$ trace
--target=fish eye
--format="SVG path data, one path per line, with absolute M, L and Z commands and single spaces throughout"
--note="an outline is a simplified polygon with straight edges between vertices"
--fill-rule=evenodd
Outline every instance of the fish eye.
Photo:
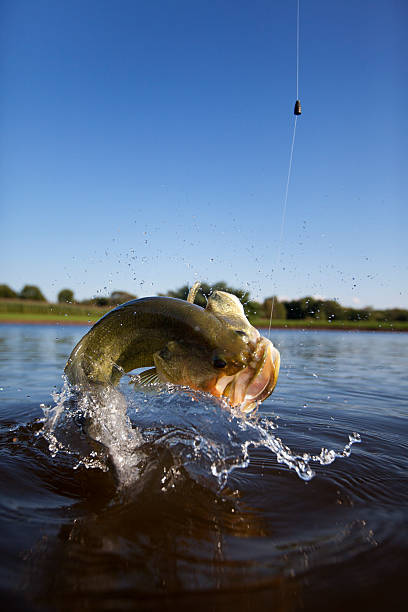
M 164 347 L 164 348 L 160 350 L 159 355 L 162 359 L 169 360 L 171 356 L 171 353 L 168 347 Z
M 225 368 L 227 364 L 226 361 L 221 358 L 214 358 L 213 363 L 214 367 L 219 369 L 224 368 Z
M 244 338 L 242 339 L 247 339 L 247 333 L 242 330 L 235 330 L 235 334 L 236 333 L 241 336 Z

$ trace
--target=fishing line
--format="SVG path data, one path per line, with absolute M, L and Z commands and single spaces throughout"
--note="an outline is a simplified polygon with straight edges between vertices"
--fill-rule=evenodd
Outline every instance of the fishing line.
M 299 42 L 300 20 L 300 10 L 299 8 L 300 0 L 297 0 L 297 16 L 296 39 L 296 101 L 294 109 L 294 113 L 295 117 L 294 122 L 288 169 L 287 178 L 283 201 L 280 230 L 275 269 L 274 267 L 275 274 L 280 265 L 281 251 L 286 215 L 289 187 L 291 177 L 293 157 L 297 123 L 298 116 L 301 114 L 301 106 L 299 98 Z M 273 295 L 272 300 L 268 331 L 270 332 L 273 314 L 275 299 L 275 295 Z
M 297 30 L 296 39 L 297 43 L 296 60 L 296 99 L 298 102 L 299 98 L 299 35 L 300 21 L 299 0 L 297 0 Z
M 277 271 L 280 264 L 281 251 L 281 247 L 283 239 L 283 235 L 285 222 L 288 197 L 289 186 L 291 174 L 294 147 L 296 131 L 297 121 L 297 117 L 295 117 L 293 133 L 290 155 L 288 172 L 286 185 L 284 198 L 283 202 L 281 222 L 280 233 L 278 244 L 278 249 L 275 267 L 275 272 Z M 268 331 L 270 331 L 273 314 L 274 305 L 275 301 L 275 295 L 273 295 L 272 300 L 271 311 Z

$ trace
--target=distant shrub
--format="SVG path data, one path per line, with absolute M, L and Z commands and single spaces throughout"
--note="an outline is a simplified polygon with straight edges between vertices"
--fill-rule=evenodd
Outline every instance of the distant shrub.
M 273 303 L 273 315 L 274 319 L 286 320 L 286 309 L 283 303 L 280 302 L 277 297 L 272 296 L 264 300 L 263 305 L 264 316 L 269 319 L 271 315 L 272 307 Z
M 82 303 L 87 304 L 95 306 L 102 307 L 108 306 L 110 305 L 110 301 L 109 297 L 105 296 L 100 296 L 92 298 L 90 300 L 86 300 Z
M 344 313 L 345 311 L 345 319 L 352 321 L 369 321 L 372 317 L 372 311 L 369 309 L 363 309 L 345 308 Z
M 24 299 L 36 301 L 46 301 L 45 297 L 37 286 L 29 285 L 25 285 L 18 296 L 22 299 Z
M 74 299 L 74 294 L 72 290 L 68 289 L 62 289 L 58 294 L 57 298 L 59 303 L 73 303 Z
M 16 292 L 6 284 L 2 284 L 1 286 L 0 284 L 0 298 L 14 298 L 18 297 Z
M 137 296 L 129 293 L 125 291 L 117 290 L 118 291 L 113 291 L 110 296 L 109 300 L 112 305 L 118 305 L 134 299 L 137 299 Z
M 388 309 L 383 311 L 384 315 L 384 320 L 397 321 L 404 322 L 408 321 L 408 310 L 397 308 L 391 308 L 393 309 Z

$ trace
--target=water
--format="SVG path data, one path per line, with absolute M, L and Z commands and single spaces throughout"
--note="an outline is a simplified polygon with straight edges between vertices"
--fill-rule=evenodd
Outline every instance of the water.
M 0 579 L 3 609 L 48 610 L 168 610 L 179 609 L 218 610 L 345 610 L 405 609 L 405 579 L 408 562 L 408 334 L 276 330 L 270 336 L 282 355 L 281 373 L 275 392 L 249 420 L 228 410 L 217 399 L 184 390 L 165 388 L 155 395 L 136 392 L 124 379 L 120 394 L 109 395 L 96 407 L 86 397 L 76 402 L 64 386 L 62 372 L 68 354 L 87 328 L 56 326 L 0 325 L 0 538 L 1 556 Z M 83 419 L 91 410 L 97 413 L 96 442 L 83 432 Z

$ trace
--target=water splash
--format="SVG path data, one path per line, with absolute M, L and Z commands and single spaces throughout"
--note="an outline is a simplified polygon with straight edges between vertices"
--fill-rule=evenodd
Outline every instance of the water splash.
M 42 433 L 48 442 L 51 454 L 55 456 L 61 451 L 75 458 L 74 470 L 82 466 L 89 468 L 97 468 L 107 472 L 110 460 L 113 464 L 119 481 L 123 485 L 127 485 L 139 476 L 143 453 L 137 453 L 143 442 L 140 432 L 132 426 L 127 413 L 127 403 L 125 397 L 118 391 L 112 388 L 99 391 L 96 395 L 88 392 L 79 394 L 72 389 L 66 379 L 60 393 L 54 392 L 53 398 L 56 404 L 52 407 L 42 406 L 45 418 Z
M 327 466 L 337 459 L 349 457 L 353 444 L 361 441 L 358 433 L 349 434 L 349 442 L 340 450 L 322 448 L 320 454 L 295 453 L 276 434 L 276 418 L 260 414 L 245 415 L 238 410 L 232 410 L 225 402 L 207 394 L 165 384 L 153 393 L 136 392 L 122 384 L 121 390 L 107 389 L 95 395 L 74 393 L 65 380 L 62 391 L 54 396 L 55 407 L 44 407 L 45 415 L 43 433 L 54 456 L 61 451 L 76 457 L 75 467 L 99 468 L 106 471 L 112 462 L 121 487 L 134 484 L 154 461 L 161 471 L 160 483 L 163 491 L 175 486 L 177 480 L 186 474 L 198 482 L 223 490 L 233 470 L 244 469 L 250 464 L 250 449 L 264 447 L 274 454 L 278 463 L 285 465 L 306 482 L 316 476 L 312 467 L 314 463 Z M 166 461 L 157 460 L 165 451 Z

